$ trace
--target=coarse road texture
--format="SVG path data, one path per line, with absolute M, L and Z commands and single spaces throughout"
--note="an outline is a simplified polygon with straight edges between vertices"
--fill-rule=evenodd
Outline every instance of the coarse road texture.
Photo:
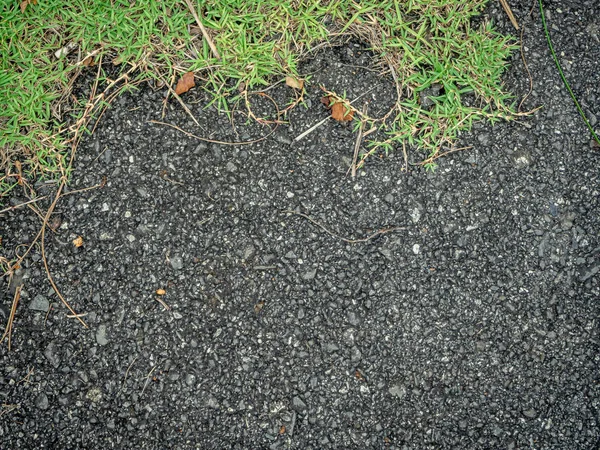
M 396 100 L 393 84 L 368 69 L 374 61 L 356 42 L 324 51 L 301 67 L 313 76 L 305 108 L 297 107 L 284 125 L 265 141 L 249 145 L 227 146 L 197 141 L 174 129 L 147 121 L 160 120 L 165 88 L 120 97 L 80 148 L 72 190 L 96 184 L 106 175 L 106 187 L 64 197 L 57 208 L 60 227 L 47 235 L 48 262 L 58 287 L 90 327 L 86 329 L 69 317 L 50 287 L 38 254 L 19 271 L 12 287 L 23 283 L 10 354 L 5 342 L 0 349 L 0 448 L 240 449 L 593 449 L 599 446 L 600 152 L 590 146 L 590 136 L 561 82 L 549 54 L 535 2 L 510 2 L 524 31 L 524 50 L 535 87 L 522 109 L 544 108 L 511 124 L 482 125 L 462 137 L 459 146 L 474 147 L 445 158 L 434 175 L 412 165 L 406 173 L 401 149 L 388 158 L 373 157 L 354 180 L 347 173 L 357 135 L 349 127 L 330 121 L 297 143 L 293 139 L 328 114 L 319 101 L 319 84 L 357 100 L 359 109 L 368 100 L 370 113 L 381 114 Z M 596 1 L 547 2 L 549 28 L 568 77 L 594 125 L 600 112 L 600 4 Z M 199 129 L 172 99 L 164 120 L 202 136 L 233 142 L 265 136 L 269 127 L 246 121 L 240 104 L 234 125 L 205 105 L 206 99 L 198 88 L 184 97 L 203 128 Z M 8 250 L 35 237 L 41 221 L 30 209 L 19 209 L 2 217 L 3 244 Z M 507 88 L 522 98 L 529 90 L 529 78 L 517 51 L 506 77 Z M 505 33 L 512 29 L 497 1 L 486 12 Z M 267 97 L 250 97 L 257 116 L 273 110 Z M 283 84 L 267 93 L 284 102 L 292 91 Z M 5 323 L 13 294 L 2 290 L 2 318 Z M 364 242 L 350 243 L 339 238 L 360 239 L 388 227 L 398 227 Z M 77 249 L 71 241 L 81 235 L 85 244 Z M 423 155 L 411 154 L 413 164 Z

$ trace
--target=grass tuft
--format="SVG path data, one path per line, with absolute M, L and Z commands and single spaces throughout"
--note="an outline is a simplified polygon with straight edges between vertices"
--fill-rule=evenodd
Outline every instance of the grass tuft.
M 88 98 L 73 99 L 72 88 L 75 78 L 85 70 L 98 70 L 86 63 L 105 63 L 99 70 L 99 83 L 112 81 L 104 67 L 115 66 L 122 75 L 133 67 L 138 69 L 128 80 L 133 85 L 143 80 L 172 80 L 174 75 L 193 70 L 204 82 L 204 89 L 212 95 L 212 103 L 225 112 L 241 92 L 270 85 L 275 76 L 298 75 L 298 62 L 322 43 L 332 43 L 344 36 L 353 35 L 368 43 L 380 59 L 382 70 L 392 74 L 397 81 L 398 99 L 396 106 L 384 120 L 369 119 L 386 133 L 386 139 L 371 142 L 368 151 L 362 155 L 362 164 L 372 153 L 410 146 L 426 150 L 429 159 L 426 167 L 433 169 L 441 148 L 451 146 L 460 131 L 469 129 L 474 121 L 508 119 L 515 113 L 511 96 L 502 89 L 501 78 L 507 58 L 516 47 L 514 41 L 495 32 L 490 23 L 472 27 L 472 18 L 481 12 L 486 0 L 367 0 L 359 3 L 351 0 L 219 0 L 195 1 L 203 24 L 220 53 L 221 59 L 214 58 L 185 1 L 74 0 L 67 5 L 62 0 L 46 0 L 28 3 L 23 12 L 18 1 L 0 4 L 0 128 L 0 200 L 16 187 L 21 173 L 30 178 L 56 178 L 70 174 L 73 147 L 69 144 L 74 130 L 66 125 L 79 122 L 83 114 L 89 114 Z

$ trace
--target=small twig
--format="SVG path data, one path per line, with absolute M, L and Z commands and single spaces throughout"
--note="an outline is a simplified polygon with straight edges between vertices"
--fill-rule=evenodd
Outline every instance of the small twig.
M 105 146 L 103 150 L 96 156 L 92 162 L 93 163 L 97 162 L 100 157 L 104 154 L 109 147 L 107 146 Z
M 156 298 L 156 299 L 163 307 L 166 311 L 172 310 L 171 309 L 167 303 L 166 305 L 166 303 L 161 297 L 157 295 Z
M 44 329 L 46 326 L 46 324 L 49 316 L 53 308 L 53 304 L 51 303 L 46 313 L 44 320 Z
M 250 90 L 249 94 L 254 94 L 265 93 L 273 89 L 279 85 L 285 82 L 285 78 L 282 79 L 276 82 L 261 90 L 251 91 Z
M 33 203 L 37 202 L 46 198 L 47 198 L 47 196 L 43 196 L 23 203 L 0 210 L 0 214 L 17 209 L 23 206 Z
M 49 219 L 52 214 L 61 195 L 63 189 L 66 184 L 66 178 L 63 177 L 60 185 L 54 200 L 48 209 L 44 218 L 40 232 L 41 233 L 40 237 L 41 255 L 48 279 L 55 292 L 61 301 L 78 321 L 86 328 L 88 328 L 86 323 L 73 309 L 63 296 L 55 283 L 50 271 L 45 252 L 45 234 Z
M 186 185 L 182 182 L 178 181 L 172 179 L 168 177 L 168 173 L 164 170 L 160 172 L 160 177 L 166 181 L 167 181 L 174 184 L 183 185 L 181 186 Z
M 351 166 L 351 175 L 354 179 L 356 175 L 356 166 L 361 143 L 362 142 L 364 126 L 366 121 L 363 119 L 361 121 L 354 149 L 353 160 Z M 364 103 L 363 109 L 362 113 L 364 117 L 367 113 L 368 103 Z
M 18 404 L 2 404 L 2 411 L 0 411 L 0 417 L 13 411 L 20 408 L 20 405 Z
M 34 367 L 30 368 L 32 369 L 27 368 L 29 369 L 28 372 L 17 384 L 19 384 L 25 381 L 27 383 L 31 382 L 30 381 L 30 377 L 33 373 L 34 371 Z
M 161 74 L 157 72 L 157 74 L 159 77 L 167 87 L 169 91 L 178 101 L 185 111 L 196 124 L 199 128 L 203 129 L 202 127 L 189 109 L 181 99 L 180 97 L 175 91 L 166 81 L 162 76 Z
M 256 270 L 260 271 L 267 270 L 272 270 L 277 268 L 277 266 L 272 265 L 266 266 L 262 266 L 258 265 L 260 266 L 254 266 L 253 269 Z
M 508 0 L 499 0 L 502 6 L 509 18 L 512 24 L 516 30 L 519 30 L 519 26 L 509 5 L 507 1 Z
M 20 297 L 20 295 L 23 285 L 21 285 L 16 288 L 13 300 L 9 317 L 6 326 L 5 331 L 0 341 L 1 344 L 7 336 L 8 342 L 8 350 L 10 353 L 11 347 L 11 338 L 13 326 L 14 319 L 16 312 L 17 307 Z
M 156 364 L 151 370 L 147 376 L 147 378 L 143 388 L 141 392 L 140 397 L 143 395 L 146 388 L 149 383 L 152 374 L 155 370 L 157 366 Z
M 423 165 L 431 163 L 437 159 L 458 151 L 467 150 L 472 148 L 472 146 L 466 146 L 464 147 L 450 149 L 442 153 L 438 152 L 435 155 L 428 158 L 420 162 L 415 164 L 410 164 L 413 165 L 419 165 L 423 166 Z
M 34 204 L 28 204 L 27 207 L 31 209 L 42 221 L 44 220 L 44 216 L 42 212 L 37 208 L 36 208 Z M 56 233 L 56 229 L 55 231 L 51 226 L 51 230 Z
M 138 356 L 137 355 L 128 367 L 125 374 L 121 389 L 120 390 L 118 395 L 120 395 L 122 392 L 125 386 L 126 381 L 128 377 L 128 375 L 133 365 L 137 360 L 140 357 Z
M 266 125 L 275 124 L 279 125 L 285 122 L 280 121 L 279 118 L 281 114 L 279 108 L 277 104 L 273 98 L 267 94 L 263 92 L 256 94 L 265 98 L 271 101 L 275 107 L 277 120 L 268 120 L 264 118 L 256 117 L 251 109 L 250 104 L 248 97 L 248 93 L 245 89 L 242 93 L 248 113 L 248 117 L 251 118 L 260 124 L 268 124 Z
M 62 193 L 62 197 L 67 197 L 65 196 L 76 194 L 87 191 L 95 189 L 104 187 L 106 184 L 107 180 L 106 176 L 102 176 L 102 180 L 99 184 L 92 186 L 90 186 L 67 192 Z
M 261 138 L 249 141 L 233 142 L 222 141 L 204 138 L 195 135 L 186 131 L 175 125 L 164 122 L 154 120 L 150 120 L 147 122 L 171 127 L 181 132 L 190 137 L 206 142 L 224 145 L 229 145 L 233 146 L 238 145 L 247 145 L 263 141 L 273 134 L 277 127 L 276 125 L 269 134 Z
M 209 45 L 215 57 L 220 60 L 221 57 L 214 44 L 200 20 L 198 15 L 191 1 L 189 0 L 185 0 L 187 5 L 194 17 L 205 39 Z
M 326 117 L 326 118 L 314 125 L 310 128 L 304 132 L 302 133 L 294 139 L 294 143 L 302 139 L 322 125 L 328 121 L 331 117 L 330 115 Z M 349 105 L 351 105 L 357 101 L 362 97 L 368 94 L 376 88 L 373 88 L 360 95 L 355 99 L 353 101 L 349 102 Z
M 404 230 L 407 228 L 405 227 L 394 227 L 384 228 L 377 231 L 364 238 L 356 239 L 350 239 L 339 235 L 333 232 L 323 225 L 316 221 L 308 215 L 298 212 L 291 210 L 285 210 L 281 212 L 300 216 L 320 228 L 328 234 L 343 241 L 351 244 L 367 242 L 380 235 L 395 231 Z
M 84 317 L 88 315 L 88 313 L 82 313 L 80 314 L 73 315 L 69 315 L 65 316 L 68 318 L 77 318 Z
M 311 133 L 316 129 L 321 126 L 328 121 L 331 117 L 332 116 L 327 116 L 327 117 L 311 127 L 296 137 L 294 140 L 296 142 L 302 139 L 306 136 Z
M 103 47 L 101 47 L 89 53 L 85 56 L 85 57 L 78 61 L 74 66 L 79 66 L 83 65 L 85 61 L 89 58 L 93 57 L 103 50 Z
M 161 119 L 164 119 L 166 114 L 166 108 L 168 103 L 168 99 L 171 92 L 171 90 L 170 89 L 167 93 L 167 94 L 163 100 L 163 104 L 161 116 Z M 172 85 L 174 83 L 176 74 L 173 72 L 171 81 L 170 85 Z

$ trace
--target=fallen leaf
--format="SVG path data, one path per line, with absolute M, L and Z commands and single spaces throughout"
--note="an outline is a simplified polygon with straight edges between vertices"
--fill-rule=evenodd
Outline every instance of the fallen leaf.
M 304 86 L 304 80 L 290 76 L 286 76 L 285 81 L 287 86 L 288 86 L 295 89 L 302 90 Z
M 180 79 L 177 84 L 175 91 L 178 96 L 188 91 L 195 86 L 194 76 L 194 72 L 186 72 Z
M 343 122 L 346 121 L 351 121 L 353 117 L 354 111 L 346 102 L 336 102 L 331 107 L 331 117 L 337 121 Z
M 331 115 L 333 119 L 340 122 L 351 121 L 353 117 L 354 111 L 346 100 L 338 101 L 336 102 L 332 96 L 328 95 L 321 98 L 321 102 L 327 107 L 331 109 Z
M 37 4 L 37 0 L 23 0 L 20 4 L 20 8 L 22 13 L 24 13 L 28 5 L 30 4 L 34 5 Z
M 88 67 L 94 66 L 95 64 L 94 58 L 91 56 L 89 56 L 83 60 L 81 64 Z
M 83 244 L 83 240 L 82 236 L 79 236 L 72 241 L 72 242 L 74 246 L 78 248 L 82 246 Z
M 283 424 L 280 428 L 279 433 L 281 435 L 282 435 L 286 432 L 286 428 Z
M 160 288 L 156 290 L 156 294 L 160 296 L 162 296 L 166 294 L 166 291 L 164 289 Z

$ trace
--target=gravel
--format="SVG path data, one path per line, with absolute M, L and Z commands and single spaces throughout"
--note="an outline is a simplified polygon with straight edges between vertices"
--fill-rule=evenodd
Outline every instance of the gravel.
M 13 329 L 12 352 L 0 346 L 0 440 L 3 448 L 392 449 L 593 449 L 600 444 L 599 330 L 600 266 L 600 153 L 590 147 L 590 137 L 552 64 L 536 12 L 530 19 L 531 2 L 510 2 L 524 30 L 524 50 L 534 86 L 522 109 L 544 108 L 513 123 L 480 124 L 458 144 L 472 149 L 446 157 L 433 175 L 411 165 L 405 172 L 402 151 L 370 161 L 354 180 L 346 174 L 356 139 L 350 128 L 330 121 L 297 143 L 293 139 L 327 115 L 319 101 L 319 84 L 354 98 L 371 87 L 369 112 L 385 111 L 396 94 L 391 82 L 364 68 L 372 63 L 368 52 L 356 42 L 322 52 L 300 69 L 314 75 L 307 95 L 311 107 L 294 109 L 287 125 L 263 142 L 230 146 L 195 141 L 171 128 L 147 122 L 161 119 L 163 91 L 147 89 L 120 97 L 78 151 L 72 190 L 92 186 L 107 178 L 106 186 L 63 197 L 56 208 L 62 224 L 56 233 L 47 233 L 47 257 L 55 282 L 89 328 L 72 319 L 50 288 L 40 258 L 28 259 L 1 300 L 4 321 L 17 283 L 25 284 Z M 584 109 L 597 117 L 600 91 L 598 32 L 599 4 L 595 1 L 547 3 L 553 41 Z M 241 141 L 264 136 L 269 129 L 255 123 L 246 124 L 241 110 L 234 115 L 234 129 L 227 117 L 203 106 L 207 100 L 199 91 L 185 97 L 202 130 L 172 101 L 163 120 L 210 139 Z M 40 218 L 24 208 L 4 215 L 0 226 L 6 251 L 35 238 Z M 517 52 L 506 76 L 507 87 L 521 98 L 529 90 L 529 77 Z M 506 33 L 512 30 L 498 2 L 491 2 L 486 12 Z M 256 116 L 269 114 L 269 103 L 251 97 Z M 290 93 L 280 85 L 269 93 L 284 105 Z M 397 229 L 354 244 L 338 238 L 361 239 L 389 226 Z M 70 244 L 78 235 L 85 241 L 79 249 Z M 290 211 L 305 214 L 331 232 Z

